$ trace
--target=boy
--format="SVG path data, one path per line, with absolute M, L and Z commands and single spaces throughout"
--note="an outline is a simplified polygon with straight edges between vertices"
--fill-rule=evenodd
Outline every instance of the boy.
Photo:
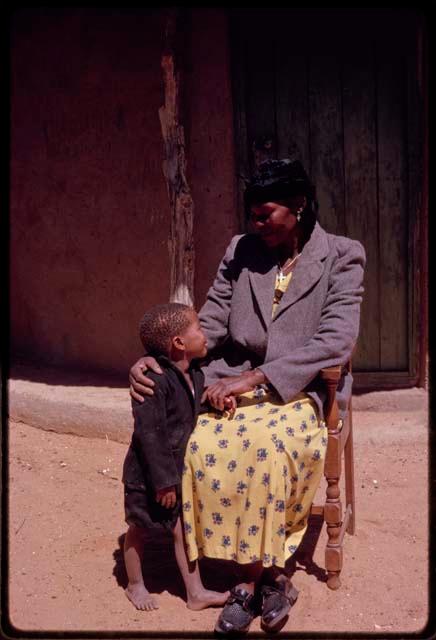
M 155 382 L 154 396 L 148 396 L 142 404 L 132 399 L 134 431 L 123 469 L 123 482 L 125 486 L 125 517 L 129 527 L 125 537 L 124 552 L 125 564 L 129 582 L 125 592 L 137 609 L 150 610 L 158 608 L 157 602 L 145 587 L 142 572 L 142 560 L 148 529 L 172 529 L 174 537 L 176 559 L 184 581 L 187 593 L 187 607 L 196 610 L 224 604 L 229 594 L 206 590 L 202 584 L 197 562 L 189 562 L 186 555 L 181 518 L 181 478 L 186 445 L 195 424 L 199 411 L 204 382 L 203 374 L 193 361 L 206 355 L 207 343 L 195 311 L 190 307 L 176 302 L 155 306 L 143 316 L 140 327 L 140 337 L 147 354 L 155 356 L 165 375 L 149 374 Z

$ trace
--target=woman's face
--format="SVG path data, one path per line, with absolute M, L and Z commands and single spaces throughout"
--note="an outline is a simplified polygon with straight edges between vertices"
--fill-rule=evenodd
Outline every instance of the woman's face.
M 254 228 L 268 247 L 273 248 L 287 243 L 298 225 L 296 214 L 305 206 L 305 197 L 300 197 L 286 203 L 280 201 L 274 202 L 267 202 L 259 204 L 253 204 L 251 207 L 251 220 Z

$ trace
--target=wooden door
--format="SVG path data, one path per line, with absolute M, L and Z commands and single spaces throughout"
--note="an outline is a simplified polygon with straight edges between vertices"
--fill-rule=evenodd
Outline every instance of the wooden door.
M 232 68 L 237 162 L 240 176 L 249 176 L 258 161 L 265 157 L 288 157 L 301 159 L 317 187 L 320 223 L 328 231 L 358 239 L 365 247 L 367 259 L 360 337 L 353 360 L 356 387 L 376 388 L 415 385 L 418 377 L 418 321 L 419 299 L 417 242 L 422 205 L 423 100 L 419 74 L 419 55 L 417 49 L 419 22 L 414 13 L 406 10 L 310 9 L 251 9 L 231 11 Z M 245 228 L 242 200 L 243 179 L 239 183 L 239 210 L 241 229 Z

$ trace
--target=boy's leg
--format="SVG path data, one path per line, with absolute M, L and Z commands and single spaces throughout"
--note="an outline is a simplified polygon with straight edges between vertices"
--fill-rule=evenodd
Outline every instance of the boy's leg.
M 125 537 L 124 548 L 124 557 L 126 570 L 129 582 L 125 592 L 127 596 L 138 610 L 152 610 L 158 608 L 157 600 L 149 593 L 144 584 L 142 570 L 142 563 L 144 552 L 145 541 L 147 534 L 146 530 L 134 525 L 130 525 Z
M 180 516 L 173 531 L 175 548 L 176 559 L 184 582 L 187 594 L 187 607 L 194 610 L 200 610 L 210 606 L 219 606 L 223 605 L 229 596 L 229 592 L 218 592 L 205 589 L 202 582 L 197 561 L 190 562 L 187 555 L 182 526 Z

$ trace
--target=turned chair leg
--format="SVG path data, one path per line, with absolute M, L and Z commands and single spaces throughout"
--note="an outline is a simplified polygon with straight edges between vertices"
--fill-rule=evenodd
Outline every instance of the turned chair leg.
M 320 371 L 321 380 L 325 383 L 327 394 L 324 410 L 325 419 L 328 432 L 328 441 L 325 464 L 325 476 L 327 483 L 326 500 L 323 512 L 327 528 L 328 539 L 325 554 L 325 564 L 327 575 L 327 586 L 334 591 L 341 586 L 340 574 L 343 562 L 343 540 L 345 531 L 354 534 L 355 522 L 354 471 L 353 460 L 352 415 L 351 399 L 345 424 L 339 418 L 339 411 L 336 395 L 337 386 L 341 375 L 342 366 L 327 367 Z M 344 516 L 343 513 L 339 483 L 342 469 L 342 452 L 344 456 L 345 488 L 346 507 Z M 351 362 L 348 368 L 351 372 Z
M 346 506 L 351 506 L 351 510 L 346 531 L 349 535 L 354 535 L 355 531 L 355 500 L 354 477 L 354 464 L 353 441 L 352 409 L 352 408 L 350 399 L 349 411 L 347 419 L 349 426 L 349 431 L 347 440 L 344 449 L 344 460 L 345 482 Z
M 327 483 L 326 496 L 326 501 L 324 509 L 324 517 L 327 527 L 328 540 L 325 553 L 325 563 L 327 574 L 327 586 L 334 590 L 340 587 L 340 572 L 342 568 L 342 538 L 341 532 L 342 522 L 342 506 L 340 495 L 339 481 L 341 473 L 341 429 L 342 425 L 339 416 L 339 412 L 335 396 L 341 368 L 336 367 L 321 371 L 322 377 L 326 384 L 327 392 L 327 399 L 325 411 L 326 423 L 328 431 L 328 441 L 325 465 L 325 475 Z
M 342 515 L 342 504 L 340 498 L 339 477 L 328 477 L 327 480 L 328 485 L 326 491 L 325 518 L 327 529 L 328 540 L 325 553 L 325 563 L 327 574 L 327 585 L 330 589 L 335 590 L 341 586 L 340 575 L 342 567 L 343 555 L 341 535 Z

